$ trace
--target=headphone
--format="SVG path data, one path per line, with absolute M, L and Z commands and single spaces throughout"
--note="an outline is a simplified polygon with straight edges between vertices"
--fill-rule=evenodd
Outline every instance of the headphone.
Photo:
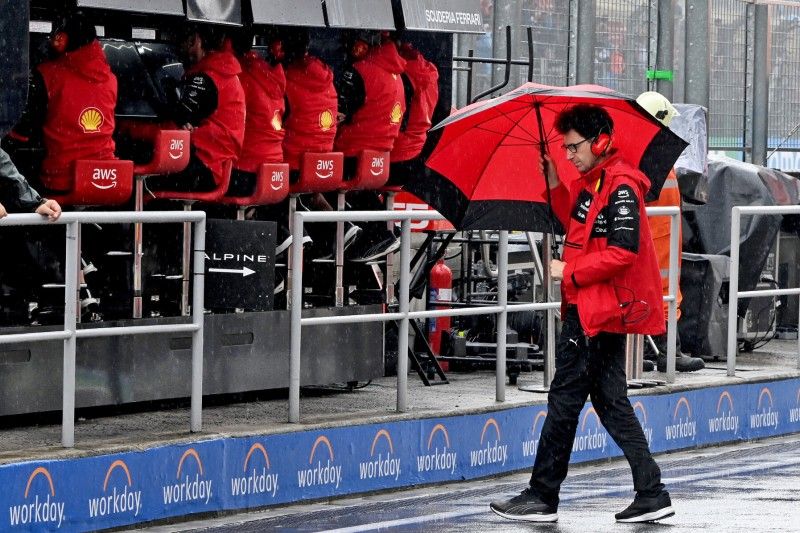
M 593 155 L 597 157 L 603 156 L 610 149 L 613 142 L 613 138 L 610 132 L 610 127 L 606 124 L 595 137 L 590 146 L 590 149 Z M 603 129 L 607 129 L 610 133 L 603 133 Z

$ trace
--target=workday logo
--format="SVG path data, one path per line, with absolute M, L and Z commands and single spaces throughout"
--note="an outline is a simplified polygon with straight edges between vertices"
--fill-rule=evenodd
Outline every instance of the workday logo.
M 23 502 L 9 506 L 9 512 L 10 526 L 14 527 L 21 526 L 28 530 L 32 527 L 60 528 L 65 518 L 65 503 L 56 499 L 56 493 L 52 477 L 48 470 L 44 467 L 38 467 L 30 474 L 24 491 Z
M 531 430 L 531 438 L 523 441 L 522 444 L 522 451 L 523 457 L 530 457 L 535 456 L 538 446 L 540 436 L 547 414 L 547 410 L 539 411 L 534 418 L 533 424 Z
M 470 467 L 498 464 L 505 465 L 508 457 L 508 445 L 501 443 L 501 433 L 500 428 L 495 419 L 490 417 L 485 423 L 481 433 L 480 444 L 480 448 L 470 451 Z
M 646 409 L 641 401 L 636 401 L 633 405 L 633 410 L 639 421 L 646 439 L 649 446 L 652 446 L 652 439 L 653 429 L 648 425 L 647 414 Z
M 417 456 L 417 462 L 418 472 L 445 471 L 449 471 L 454 474 L 457 455 L 456 451 L 450 451 L 450 440 L 446 427 L 440 423 L 434 426 L 429 435 L 427 442 L 427 453 Z M 439 447 L 440 443 L 442 446 L 441 451 Z
M 362 480 L 366 479 L 387 478 L 392 477 L 396 480 L 398 479 L 401 471 L 399 458 L 395 456 L 393 442 L 390 433 L 387 429 L 381 429 L 376 432 L 371 444 L 369 460 L 360 462 L 359 465 L 359 476 Z
M 342 479 L 342 465 L 334 465 L 334 450 L 328 438 L 321 434 L 316 440 L 311 450 L 309 457 L 309 468 L 306 468 L 298 470 L 298 488 L 328 485 L 338 488 Z M 318 448 L 323 456 L 327 456 L 324 465 L 321 459 L 317 459 L 316 464 L 314 462 Z
M 253 495 L 268 494 L 274 499 L 278 486 L 278 473 L 271 473 L 271 464 L 266 448 L 260 443 L 256 442 L 249 449 L 244 459 L 242 473 L 231 478 L 231 495 L 235 497 Z
M 758 399 L 757 412 L 750 415 L 750 429 L 770 428 L 777 429 L 779 421 L 779 413 L 773 409 L 774 401 L 769 387 L 764 387 L 760 392 Z
M 665 434 L 666 440 L 694 440 L 697 433 L 697 424 L 693 417 L 690 402 L 685 396 L 681 396 L 678 401 L 674 409 L 672 423 L 665 426 Z
M 789 414 L 789 421 L 792 423 L 796 423 L 800 422 L 800 387 L 799 387 L 796 394 L 795 407 L 790 409 Z
M 598 416 L 594 407 L 590 407 L 585 413 L 582 419 L 580 427 L 580 434 L 576 436 L 573 445 L 572 451 L 587 451 L 606 450 L 608 433 L 603 430 Z M 590 418 L 594 420 L 593 424 L 588 423 Z
M 708 423 L 709 432 L 713 434 L 726 432 L 734 434 L 738 432 L 739 426 L 739 416 L 735 414 L 734 403 L 731 395 L 726 389 L 719 396 L 716 408 L 716 416 L 709 418 Z
M 193 448 L 189 448 L 182 455 L 178 463 L 176 474 L 176 482 L 162 486 L 164 505 L 175 505 L 183 503 L 200 501 L 207 505 L 212 497 L 212 480 L 205 478 L 203 464 L 197 451 Z
M 137 518 L 142 508 L 142 491 L 132 489 L 133 483 L 130 471 L 126 463 L 122 459 L 117 459 L 108 467 L 103 483 L 101 495 L 88 499 L 89 518 L 96 518 L 114 515 L 129 515 Z

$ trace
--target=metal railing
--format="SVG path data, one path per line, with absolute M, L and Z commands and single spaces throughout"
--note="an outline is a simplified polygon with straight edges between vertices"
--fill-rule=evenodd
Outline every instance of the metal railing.
M 299 211 L 294 214 L 292 229 L 292 264 L 298 265 L 291 281 L 288 298 L 291 303 L 289 399 L 288 422 L 297 424 L 300 420 L 300 374 L 302 327 L 314 325 L 398 321 L 398 347 L 396 411 L 407 412 L 409 321 L 413 319 L 434 318 L 446 316 L 497 315 L 496 331 L 505 333 L 508 313 L 528 311 L 554 310 L 560 308 L 562 302 L 549 302 L 517 304 L 507 302 L 508 254 L 508 231 L 499 231 L 497 259 L 497 304 L 468 308 L 416 311 L 410 311 L 411 220 L 444 220 L 443 216 L 436 212 L 404 211 L 383 212 L 373 211 L 353 211 L 341 212 L 327 211 L 307 212 Z M 305 223 L 350 221 L 387 222 L 394 220 L 401 221 L 401 234 L 398 311 L 394 312 L 303 318 L 303 257 L 302 236 Z M 674 382 L 675 376 L 678 264 L 679 209 L 675 207 L 646 208 L 649 216 L 671 216 L 669 295 L 663 298 L 669 303 L 668 324 L 667 382 Z M 504 333 L 496 336 L 496 363 L 495 368 L 496 402 L 505 402 L 506 338 Z
M 192 333 L 191 403 L 190 428 L 193 433 L 202 430 L 203 329 L 205 240 L 206 216 L 204 212 L 74 212 L 63 214 L 57 222 L 50 222 L 44 217 L 34 214 L 17 214 L 0 219 L 0 226 L 66 226 L 65 292 L 64 327 L 62 331 L 37 332 L 0 335 L 0 346 L 15 343 L 63 340 L 62 441 L 62 447 L 74 447 L 74 431 L 76 384 L 76 339 L 113 336 L 164 333 Z M 194 260 L 193 283 L 192 323 L 185 324 L 109 327 L 77 329 L 77 312 L 80 286 L 79 277 L 79 236 L 81 224 L 124 223 L 187 223 L 194 224 Z
M 800 205 L 793 206 L 734 206 L 731 211 L 730 241 L 730 259 L 727 340 L 727 375 L 731 377 L 735 376 L 736 362 L 738 323 L 738 302 L 740 298 L 767 297 L 790 295 L 800 295 L 800 287 L 796 288 L 739 291 L 740 232 L 741 228 L 741 217 L 751 215 L 775 215 L 800 214 Z M 798 336 L 798 369 L 800 369 L 800 336 Z M 798 324 L 800 327 L 800 315 L 798 315 Z

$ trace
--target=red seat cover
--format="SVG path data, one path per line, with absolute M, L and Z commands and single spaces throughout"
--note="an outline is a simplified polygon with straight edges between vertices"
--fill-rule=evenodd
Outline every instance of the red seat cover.
M 289 164 L 264 163 L 260 165 L 257 174 L 255 188 L 253 192 L 250 196 L 242 197 L 236 197 L 228 196 L 224 197 L 223 202 L 228 205 L 234 205 L 240 207 L 275 204 L 284 200 L 289 194 Z
M 356 174 L 351 179 L 344 182 L 343 188 L 347 190 L 369 190 L 378 189 L 387 183 L 389 177 L 389 164 L 390 153 L 382 151 L 365 150 L 360 153 L 357 161 Z
M 338 190 L 342 187 L 344 157 L 341 152 L 307 152 L 302 155 L 300 167 L 300 174 L 298 182 L 290 185 L 290 192 L 293 194 L 319 192 L 330 192 Z
M 131 197 L 133 189 L 133 162 L 129 160 L 78 160 L 73 163 L 72 176 L 73 188 L 65 193 L 48 195 L 63 205 L 82 206 L 113 206 L 125 204 Z
M 154 151 L 152 159 L 148 163 L 134 166 L 134 175 L 162 175 L 180 172 L 185 169 L 189 161 L 190 132 L 186 130 L 156 130 L 153 138 L 149 139 L 153 144 Z

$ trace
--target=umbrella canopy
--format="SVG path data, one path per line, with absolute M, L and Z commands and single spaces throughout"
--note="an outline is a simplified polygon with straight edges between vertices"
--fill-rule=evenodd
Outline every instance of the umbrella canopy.
M 550 231 L 553 224 L 545 178 L 539 170 L 540 152 L 547 151 L 555 162 L 561 179 L 567 184 L 579 176 L 577 169 L 566 159 L 562 136 L 555 128 L 555 119 L 561 111 L 579 103 L 599 105 L 609 113 L 614 124 L 613 147 L 631 165 L 640 169 L 652 182 L 648 198 L 656 199 L 668 173 L 687 144 L 653 117 L 632 99 L 604 87 L 593 85 L 557 87 L 528 83 L 500 97 L 473 104 L 458 111 L 432 129 L 443 129 L 439 142 L 426 163 L 432 171 L 408 183 L 406 188 L 439 211 L 459 229 L 498 229 L 532 231 Z

